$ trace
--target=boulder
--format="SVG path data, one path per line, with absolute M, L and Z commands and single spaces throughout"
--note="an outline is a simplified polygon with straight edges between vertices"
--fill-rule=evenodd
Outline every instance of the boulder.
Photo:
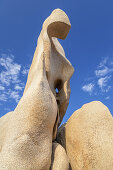
M 65 131 L 66 149 L 70 164 L 71 164 L 72 170 L 113 170 L 113 119 L 111 114 L 107 107 L 105 105 L 98 101 L 94 101 L 94 102 L 89 103 L 82 106 L 79 110 L 75 111 L 68 121 L 67 122 L 65 127 Z
M 50 170 L 68 170 L 69 168 L 69 163 L 67 155 L 64 148 L 59 144 L 57 143 L 53 143 L 52 152 L 52 162 Z

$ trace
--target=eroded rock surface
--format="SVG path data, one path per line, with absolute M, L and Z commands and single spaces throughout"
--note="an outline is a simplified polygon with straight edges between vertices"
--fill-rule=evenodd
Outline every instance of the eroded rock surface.
M 57 38 L 65 39 L 69 31 L 71 26 L 68 17 L 65 12 L 59 9 L 55 9 L 51 14 L 45 21 L 42 26 L 42 30 L 39 37 L 36 49 L 30 69 L 24 93 L 15 110 L 7 114 L 0 119 L 0 170 L 29 170 L 33 169 L 38 170 L 49 170 L 51 164 L 52 146 L 55 144 L 51 142 L 55 140 L 58 126 L 60 123 L 66 111 L 69 102 L 70 92 L 70 87 L 69 82 L 74 70 L 70 62 L 66 59 L 64 51 Z M 59 144 L 58 146 L 53 147 L 53 149 L 55 154 L 54 158 L 53 169 L 55 169 L 57 158 L 59 163 L 59 158 L 64 161 L 64 165 L 65 169 L 67 170 L 68 162 L 65 151 Z M 59 151 L 62 156 L 57 156 Z M 59 90 L 56 94 L 56 87 Z M 60 167 L 63 167 L 63 161 Z
M 57 143 L 53 143 L 52 152 L 52 160 L 51 169 L 49 170 L 69 170 L 69 161 L 65 150 L 61 145 Z
M 79 110 L 75 111 L 71 117 L 70 117 L 65 126 L 61 127 L 60 131 L 59 131 L 57 136 L 57 140 L 66 150 L 72 170 L 113 170 L 113 151 L 112 153 L 113 147 L 113 118 L 110 112 L 106 106 L 100 102 L 99 101 L 96 101 L 89 103 L 82 106 Z

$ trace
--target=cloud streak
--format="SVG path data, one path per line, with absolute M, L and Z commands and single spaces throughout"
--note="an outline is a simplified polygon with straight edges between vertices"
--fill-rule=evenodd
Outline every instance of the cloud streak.
M 82 88 L 83 91 L 88 92 L 91 94 L 93 92 L 94 88 L 94 84 L 93 83 L 89 83 L 89 84 L 84 85 Z
M 104 68 L 99 70 L 95 70 L 95 75 L 98 77 L 104 76 L 110 72 L 110 68 L 109 70 L 108 67 L 104 67 Z
M 82 86 L 82 90 L 85 92 L 87 92 L 91 95 L 92 94 L 98 94 L 102 93 L 102 94 L 106 93 L 112 89 L 112 86 L 111 81 L 113 77 L 113 59 L 112 59 L 109 57 L 105 57 L 98 65 L 96 69 L 94 71 L 94 76 L 93 74 L 92 78 L 88 78 L 87 80 L 89 80 L 89 81 L 88 81 Z M 106 97 L 107 100 L 111 98 L 110 97 Z M 90 81 L 91 80 L 93 81 L 90 82 Z M 96 93 L 95 92 L 96 90 Z
M 97 83 L 101 90 L 101 91 L 106 92 L 108 92 L 111 87 L 112 86 L 108 86 L 108 82 L 111 78 L 111 76 L 105 76 L 107 77 L 103 77 L 97 80 L 99 81 Z
M 18 77 L 21 69 L 21 65 L 18 64 L 14 62 L 14 57 L 13 55 L 9 56 L 8 56 L 4 54 L 2 54 L 2 57 L 0 59 L 0 64 L 3 68 L 3 72 L 2 70 L 0 74 L 0 79 L 1 83 L 7 86 L 10 86 L 11 83 L 18 83 L 19 81 Z
M 28 77 L 26 77 L 29 69 L 28 70 L 28 65 L 27 67 L 23 66 L 22 65 L 15 62 L 15 58 L 14 55 L 10 54 L 9 55 L 5 54 L 1 54 L 0 59 L 0 101 L 5 102 L 10 101 L 8 100 L 15 101 L 17 104 L 20 99 L 22 95 L 23 90 L 25 85 L 22 80 L 21 78 L 23 75 L 24 79 Z

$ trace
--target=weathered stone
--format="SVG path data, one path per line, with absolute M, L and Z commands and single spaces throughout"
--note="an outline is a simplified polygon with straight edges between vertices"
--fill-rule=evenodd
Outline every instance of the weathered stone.
M 64 124 L 59 128 L 58 129 L 57 134 L 56 141 L 64 147 L 64 149 L 66 149 L 66 145 L 65 134 L 65 127 L 66 123 Z
M 67 155 L 64 148 L 59 144 L 58 143 L 54 143 L 53 145 L 52 152 L 52 162 L 51 169 L 49 170 L 69 170 L 69 163 Z
M 70 117 L 65 126 L 66 149 L 70 164 L 71 164 L 72 170 L 113 170 L 113 151 L 112 153 L 113 147 L 113 119 L 107 107 L 100 102 L 95 101 L 90 103 L 89 103 L 82 106 L 82 108 L 74 112 L 74 114 Z
M 62 119 L 66 111 L 68 104 L 69 100 L 70 92 L 69 80 L 72 75 L 74 70 L 70 62 L 66 59 L 63 48 L 58 41 L 57 38 L 65 39 L 69 31 L 70 27 L 70 23 L 68 18 L 66 14 L 60 9 L 55 9 L 51 14 L 45 21 L 43 25 L 42 30 L 38 39 L 38 43 L 36 49 L 30 69 L 26 86 L 23 95 L 16 108 L 13 112 L 7 114 L 0 119 L 0 170 L 29 170 L 33 169 L 38 170 L 49 170 L 51 164 L 52 144 L 52 140 L 56 139 L 57 128 L 59 123 Z M 55 162 L 57 162 L 56 154 L 61 147 L 59 145 L 55 150 Z M 66 157 L 65 150 L 61 149 L 61 153 Z M 56 88 L 60 91 L 56 95 Z M 63 166 L 67 168 L 67 164 Z M 66 163 L 66 161 L 63 162 Z

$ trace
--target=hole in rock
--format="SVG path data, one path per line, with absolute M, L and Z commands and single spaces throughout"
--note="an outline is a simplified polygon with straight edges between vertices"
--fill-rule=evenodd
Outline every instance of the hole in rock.
M 57 94 L 62 88 L 62 84 L 63 84 L 62 80 L 59 79 L 55 81 L 54 86 Z
M 56 88 L 56 94 L 60 93 L 59 92 L 58 88 Z

